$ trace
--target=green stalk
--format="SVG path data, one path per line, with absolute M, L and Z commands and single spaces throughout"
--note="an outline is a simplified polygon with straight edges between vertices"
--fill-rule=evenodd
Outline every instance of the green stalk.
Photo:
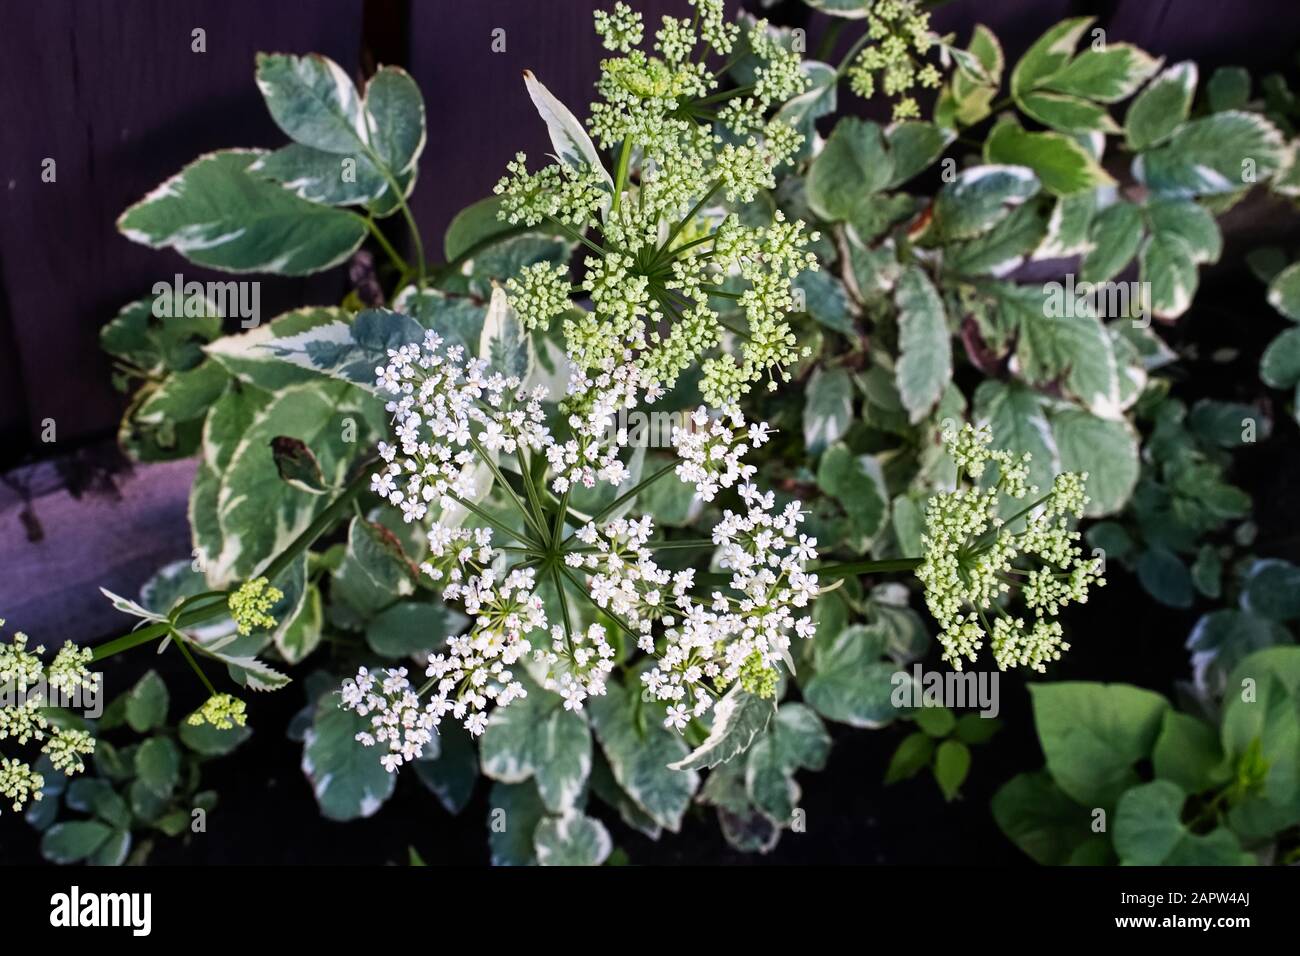
M 642 490 L 675 468 L 677 463 L 673 461 L 659 469 L 649 477 L 642 480 L 630 490 L 616 499 L 592 516 L 591 522 L 596 523 L 619 506 L 632 498 Z
M 405 258 L 401 256 L 383 233 L 372 216 L 367 216 L 366 222 L 368 229 L 389 257 L 393 264 L 403 276 L 410 273 L 410 267 Z
M 518 509 L 523 515 L 526 521 L 538 538 L 537 542 L 526 542 L 540 545 L 545 543 L 545 535 L 518 494 L 508 482 L 495 461 L 487 453 L 475 438 L 471 436 L 469 442 L 492 472 L 495 478 L 503 487 Z
M 371 466 L 368 462 L 358 473 L 339 496 L 291 543 L 289 547 L 263 570 L 261 575 L 272 581 L 298 556 L 339 520 L 350 507 L 352 499 L 366 486 Z M 171 631 L 212 619 L 227 611 L 227 603 L 222 601 L 177 614 L 173 620 L 156 622 L 94 648 L 92 660 L 97 662 L 166 635 Z

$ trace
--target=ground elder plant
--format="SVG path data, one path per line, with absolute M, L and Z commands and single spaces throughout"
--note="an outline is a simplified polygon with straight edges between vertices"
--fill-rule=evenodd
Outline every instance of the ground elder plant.
M 1069 649 L 1068 606 L 1086 601 L 1117 567 L 1168 598 L 1170 563 L 1196 562 L 1197 593 L 1240 593 L 1247 625 L 1286 644 L 1283 611 L 1257 612 L 1283 574 L 1269 565 L 1235 583 L 1217 535 L 1244 514 L 1227 487 L 1226 403 L 1185 408 L 1171 392 L 1177 358 L 1158 330 L 1189 310 L 1202 268 L 1223 253 L 1217 216 L 1255 191 L 1295 197 L 1294 133 L 1248 97 L 1197 96 L 1197 68 L 1093 37 L 1087 17 L 1056 24 L 1012 65 L 991 30 L 978 26 L 966 43 L 933 32 L 926 4 L 897 0 L 809 0 L 831 23 L 814 54 L 794 28 L 726 10 L 721 0 L 684 1 L 680 14 L 652 23 L 621 1 L 593 17 L 605 54 L 584 121 L 527 71 L 519 94 L 535 104 L 553 151 L 508 162 L 492 194 L 454 218 L 435 262 L 408 204 L 428 135 L 424 99 L 404 71 L 382 66 L 361 87 L 323 56 L 259 55 L 255 81 L 288 144 L 274 150 L 229 149 L 201 156 L 122 214 L 126 237 L 226 272 L 306 275 L 349 262 L 354 289 L 338 307 L 304 307 L 232 334 L 218 303 L 194 296 L 183 314 L 160 318 L 150 298 L 127 305 L 102 331 L 119 384 L 134 391 L 119 438 L 137 460 L 199 459 L 189 505 L 193 553 L 159 570 L 136 600 L 108 594 L 139 626 L 89 653 L 94 661 L 149 644 L 183 657 L 198 679 L 173 728 L 153 674 L 74 744 L 96 748 L 94 791 L 61 791 L 50 773 L 5 761 L 6 796 L 52 796 L 39 815 L 50 859 L 142 860 L 157 836 L 183 837 L 182 808 L 213 805 L 200 765 L 234 751 L 256 723 L 261 692 L 303 693 L 305 705 L 289 727 L 322 815 L 341 821 L 376 814 L 398 786 L 423 785 L 448 812 L 460 813 L 487 776 L 491 859 L 498 863 L 600 864 L 613 854 L 612 819 L 655 839 L 707 806 L 733 847 L 763 853 L 803 824 L 799 775 L 826 766 L 830 722 L 871 731 L 915 723 L 882 776 L 901 782 L 928 766 L 947 800 L 960 799 L 974 746 L 992 737 L 994 721 L 892 701 L 912 665 L 1030 675 L 1048 772 L 1001 792 L 993 810 L 1000 826 L 1041 863 L 1103 852 L 1097 840 L 1039 853 L 1035 794 L 1066 815 L 1115 806 L 1122 793 L 1092 794 L 1046 729 L 1053 665 Z M 1227 828 L 1269 778 L 1245 722 L 1221 746 L 1233 773 L 1167 774 L 1204 816 L 1189 833 Z M 1255 646 L 1220 618 L 1198 629 L 1204 700 L 1211 701 Z M 1121 800 L 1134 839 L 1147 819 L 1169 823 L 1174 796 L 1164 786 Z M 1142 745 L 1122 746 L 1125 768 L 1142 760 L 1168 709 L 1133 689 Z M 890 101 L 890 125 L 836 115 L 840 92 Z M 1264 381 L 1281 390 L 1295 386 L 1284 333 L 1265 360 Z M 1121 841 L 1117 830 L 1107 852 L 1126 862 L 1179 861 Z M 1024 279 L 1024 266 L 1065 261 L 1058 289 Z M 1284 315 L 1292 316 L 1293 268 L 1270 279 Z M 1130 274 L 1140 291 L 1117 311 L 1109 282 Z M 1276 791 L 1267 826 L 1286 826 L 1289 794 Z M 1172 732 L 1208 739 L 1215 725 L 1179 722 Z M 1224 860 L 1247 851 L 1218 834 L 1210 842 Z

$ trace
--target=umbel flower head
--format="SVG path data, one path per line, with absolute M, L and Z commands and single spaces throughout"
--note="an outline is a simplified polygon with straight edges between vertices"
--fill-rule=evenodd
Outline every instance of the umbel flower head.
M 268 613 L 284 595 L 278 588 L 271 586 L 265 577 L 258 577 L 244 582 L 228 597 L 228 606 L 232 618 L 236 623 L 239 635 L 247 635 L 256 629 L 273 629 L 277 623 L 276 619 Z
M 40 656 L 45 651 L 41 645 L 28 650 L 28 636 L 18 631 L 8 643 L 0 644 L 0 740 L 11 740 L 20 746 L 36 741 L 42 741 L 40 751 L 47 756 L 55 770 L 69 776 L 85 769 L 84 757 L 94 752 L 95 742 L 88 731 L 53 725 L 43 709 L 62 700 L 61 695 L 96 686 L 99 678 L 87 669 L 93 653 L 67 641 L 47 669 Z M 15 811 L 20 811 L 29 799 L 40 800 L 44 777 L 21 759 L 0 755 L 0 795 L 10 802 Z M 50 691 L 55 692 L 56 700 L 50 700 Z
M 807 350 L 799 346 L 785 317 L 794 305 L 793 281 L 818 265 L 806 246 L 818 237 L 778 211 L 768 223 L 741 222 L 735 211 L 775 184 L 775 170 L 794 156 L 804 137 L 792 127 L 770 116 L 779 105 L 808 87 L 797 54 L 782 48 L 762 20 L 749 27 L 744 37 L 755 64 L 752 82 L 722 90 L 727 71 L 706 66 L 709 56 L 728 58 L 742 36 L 741 26 L 724 22 L 722 0 L 689 0 L 696 10 L 695 22 L 666 16 L 648 51 L 639 48 L 647 34 L 640 14 L 621 2 L 594 17 L 606 49 L 621 55 L 604 60 L 587 126 L 594 143 L 586 160 L 571 157 L 529 173 L 524 153 L 518 154 L 495 189 L 502 198 L 501 217 L 513 223 L 547 224 L 585 246 L 582 279 L 571 283 L 567 268 L 537 263 L 506 283 L 512 305 L 527 329 L 544 329 L 561 314 L 569 359 L 583 371 L 599 373 L 629 356 L 645 384 L 669 389 L 688 366 L 703 365 L 702 395 L 714 407 L 730 406 L 766 376 L 771 388 Z M 594 145 L 618 157 L 613 176 L 600 167 Z M 591 310 L 570 309 L 572 295 L 589 299 Z
M 851 90 L 867 100 L 879 90 L 894 99 L 893 118 L 895 122 L 919 117 L 920 110 L 916 100 L 909 92 L 916 86 L 933 89 L 941 85 L 942 77 L 937 67 L 921 60 L 939 39 L 930 29 L 930 14 L 921 10 L 919 0 L 875 0 L 867 18 L 869 41 L 855 59 L 848 71 Z
M 192 726 L 210 725 L 219 730 L 229 730 L 237 726 L 242 727 L 246 725 L 246 707 L 245 702 L 227 693 L 211 695 L 200 708 L 189 715 L 186 722 Z
M 1030 456 L 991 449 L 991 430 L 966 424 L 958 431 L 949 428 L 944 435 L 945 444 L 958 469 L 958 488 L 932 497 L 926 509 L 925 558 L 915 574 L 924 583 L 927 606 L 942 628 L 943 658 L 960 671 L 964 659 L 974 661 L 986 638 L 990 639 L 995 662 L 1001 670 L 1025 665 L 1040 672 L 1069 648 L 1056 615 L 1068 602 L 1086 603 L 1090 585 L 1103 586 L 1098 559 L 1085 558 L 1070 522 L 1082 516 L 1089 499 L 1085 493 L 1087 474 L 1064 473 L 1056 476 L 1051 489 L 1041 496 L 1028 482 Z M 1018 591 L 1032 617 L 1028 627 L 1023 616 L 1014 616 L 1004 607 Z M 1000 513 L 1003 500 L 1031 502 L 1005 519 Z

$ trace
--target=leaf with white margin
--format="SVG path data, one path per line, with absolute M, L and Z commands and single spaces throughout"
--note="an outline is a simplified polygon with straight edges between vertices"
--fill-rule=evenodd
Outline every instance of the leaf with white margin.
M 669 765 L 686 757 L 689 749 L 679 736 L 655 721 L 641 733 L 632 719 L 628 692 L 618 684 L 609 683 L 605 695 L 593 697 L 587 702 L 595 734 L 606 756 L 615 780 L 632 801 L 659 826 L 674 832 L 679 832 L 684 814 L 700 782 L 699 775 L 693 771 L 675 772 Z
M 337 63 L 319 54 L 303 56 L 260 53 L 256 59 L 256 81 L 273 119 L 285 134 L 301 144 L 331 153 L 350 153 L 368 141 L 366 118 L 358 91 L 347 73 Z
M 914 266 L 908 268 L 899 280 L 895 294 L 898 315 L 900 355 L 895 370 L 899 394 L 913 424 L 920 421 L 933 409 L 952 377 L 953 367 L 951 349 L 951 340 L 942 300 L 923 270 Z
M 1279 130 L 1261 115 L 1238 111 L 1226 111 L 1190 121 L 1177 128 L 1167 142 L 1138 156 L 1133 163 L 1133 173 L 1136 179 L 1162 198 L 1225 194 L 1239 191 L 1268 178 L 1282 166 L 1287 157 L 1286 144 Z
M 249 173 L 249 165 L 265 153 L 258 150 L 224 150 L 199 157 L 127 210 L 117 220 L 117 229 L 128 239 L 155 248 L 170 247 L 194 263 L 236 273 L 262 272 L 286 275 L 304 275 L 325 270 L 347 259 L 368 235 L 365 220 L 351 212 L 306 201 L 274 183 Z
M 1061 470 L 1088 473 L 1086 492 L 1091 499 L 1085 511 L 1087 517 L 1101 517 L 1119 511 L 1130 498 L 1136 485 L 1140 469 L 1138 436 L 1132 426 L 1124 419 L 1112 420 L 1103 419 L 1077 408 L 1064 406 L 1051 410 L 1049 415 L 1060 456 Z
M 611 194 L 614 188 L 613 179 L 605 168 L 594 144 L 581 123 L 528 69 L 523 74 L 528 93 L 539 113 L 546 124 L 552 145 L 558 157 L 564 164 L 576 169 L 587 167 L 599 172 Z
M 1197 65 L 1193 62 L 1184 61 L 1165 69 L 1133 100 L 1125 117 L 1124 130 L 1129 147 L 1135 151 L 1144 150 L 1164 142 L 1187 118 L 1198 79 Z
M 164 615 L 148 610 L 136 602 L 121 596 L 101 586 L 100 592 L 112 602 L 114 608 L 119 611 L 142 619 L 135 627 L 142 626 L 147 621 L 158 623 L 165 622 L 169 619 Z
M 343 206 L 367 203 L 382 196 L 389 188 L 387 180 L 362 151 L 349 155 L 327 152 L 297 143 L 292 143 L 263 155 L 247 168 L 250 173 L 266 177 L 304 200 L 336 206 Z
M 1140 281 L 1150 289 L 1150 304 L 1153 314 L 1159 318 L 1173 319 L 1185 313 L 1190 306 L 1199 281 L 1199 276 L 1194 251 L 1188 242 L 1178 234 L 1167 232 L 1153 234 L 1147 238 L 1139 254 L 1140 268 Z
M 395 790 L 396 775 L 386 771 L 380 762 L 381 749 L 366 747 L 354 738 L 357 733 L 372 730 L 369 719 L 341 709 L 336 695 L 326 691 L 316 703 L 312 723 L 305 733 L 301 768 L 311 785 L 322 815 L 330 820 L 343 821 L 373 816 Z
M 539 866 L 598 866 L 606 860 L 612 851 L 612 840 L 604 825 L 598 820 L 571 808 L 559 817 L 546 817 L 538 825 L 534 833 L 534 845 Z
M 936 230 L 946 239 L 967 239 L 982 234 L 1004 219 L 1015 208 L 1038 193 L 1040 188 L 1036 175 L 1028 167 L 1005 165 L 980 165 L 965 169 L 950 183 L 945 184 L 936 197 L 933 210 Z
M 490 369 L 509 377 L 517 377 L 522 382 L 530 377 L 534 361 L 533 351 L 528 337 L 503 288 L 494 284 L 488 309 L 480 335 L 478 356 L 487 362 Z
M 805 444 L 809 452 L 814 454 L 838 440 L 848 430 L 853 414 L 853 388 L 851 379 L 847 371 L 840 367 L 829 368 L 817 367 L 809 382 L 803 416 L 803 425 Z
M 533 778 L 545 805 L 551 812 L 560 812 L 573 807 L 582 793 L 591 770 L 592 752 L 591 736 L 584 718 L 578 713 L 565 709 L 562 698 L 529 683 L 527 696 L 495 709 L 480 740 L 480 757 L 484 775 L 504 783 L 521 783 Z
M 737 683 L 714 705 L 713 724 L 705 741 L 683 759 L 667 764 L 671 770 L 689 771 L 713 768 L 745 752 L 758 734 L 764 730 L 776 711 L 776 703 L 774 699 L 760 697 L 745 690 Z
M 1274 277 L 1270 283 L 1267 293 L 1267 300 L 1270 305 L 1284 316 L 1296 322 L 1300 322 L 1300 263 L 1293 263 Z
M 1044 489 L 1049 488 L 1060 469 L 1059 454 L 1043 400 L 1037 392 L 1015 382 L 1007 383 L 990 379 L 981 383 L 974 396 L 974 417 L 977 422 L 989 425 L 993 436 L 992 446 L 1010 451 L 1017 455 L 1031 453 L 1030 483 Z

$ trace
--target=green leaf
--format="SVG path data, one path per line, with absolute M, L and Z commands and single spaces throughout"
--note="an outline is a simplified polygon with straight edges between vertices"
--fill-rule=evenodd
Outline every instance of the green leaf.
M 174 742 L 167 737 L 151 737 L 142 743 L 136 753 L 135 768 L 139 780 L 155 794 L 161 798 L 169 797 L 179 781 L 181 766 L 181 755 Z
M 965 744 L 955 740 L 944 740 L 936 749 L 933 768 L 934 775 L 946 801 L 951 802 L 957 795 L 969 772 L 971 761 L 970 751 Z
M 291 143 L 274 151 L 260 155 L 247 169 L 250 174 L 268 179 L 306 201 L 333 206 L 344 206 L 372 203 L 389 189 L 388 181 L 361 149 L 350 155 L 323 151 L 296 143 Z
M 126 719 L 131 728 L 138 733 L 145 733 L 165 723 L 169 701 L 169 694 L 166 686 L 156 671 L 150 670 L 138 681 L 128 693 L 126 700 Z
M 1180 235 L 1171 232 L 1152 234 L 1143 245 L 1140 254 L 1140 281 L 1150 286 L 1150 306 L 1155 317 L 1171 319 L 1182 315 L 1190 306 L 1198 284 L 1198 273 L 1194 250 Z
M 345 260 L 358 248 L 368 232 L 363 218 L 349 212 L 304 201 L 287 190 L 249 173 L 248 166 L 263 153 L 255 150 L 227 150 L 201 156 L 120 216 L 116 227 L 130 240 L 156 248 L 171 247 L 194 263 L 233 272 L 266 272 L 285 275 L 304 275 L 324 270 Z
M 465 207 L 452 219 L 444 238 L 444 258 L 451 262 L 469 253 L 475 248 L 492 240 L 518 231 L 520 227 L 497 217 L 503 205 L 503 197 L 494 195 Z
M 1284 316 L 1296 322 L 1300 322 L 1300 261 L 1292 264 L 1275 276 L 1269 286 L 1267 296 L 1269 304 Z
M 1097 416 L 1106 419 L 1121 419 L 1120 372 L 1112 341 L 1105 327 L 1088 306 L 1070 308 L 1059 283 L 1048 283 L 1053 293 L 1041 301 L 1040 314 L 1035 315 L 1025 307 L 1030 299 L 1021 299 L 1020 336 L 1016 352 L 1024 378 L 1030 383 L 1042 385 L 1063 382 L 1066 391 Z
M 835 443 L 823 455 L 817 471 L 817 481 L 820 488 L 840 502 L 851 520 L 853 531 L 864 538 L 872 539 L 883 530 L 888 519 L 889 500 L 881 464 L 871 455 L 855 455 L 842 443 Z
M 350 333 L 344 334 L 343 330 L 352 320 L 352 316 L 341 308 L 323 307 L 308 307 L 285 313 L 248 331 L 219 338 L 204 349 L 208 354 L 244 383 L 272 392 L 290 385 L 319 380 L 330 373 L 324 363 L 328 348 L 342 349 L 352 341 Z M 372 368 L 367 386 L 373 385 L 374 373 Z M 239 434 L 248 426 L 245 420 L 238 430 Z
M 1067 797 L 1045 771 L 1018 774 L 997 791 L 992 800 L 993 815 L 1000 829 L 1016 846 L 1041 865 L 1062 865 L 1068 863 L 1074 853 L 1092 837 L 1090 812 Z
M 871 4 L 865 0 L 805 0 L 808 6 L 829 15 L 849 19 L 858 19 L 865 18 L 870 12 Z
M 131 820 L 130 811 L 125 801 L 108 782 L 94 777 L 79 777 L 68 785 L 64 801 L 70 809 L 92 814 L 107 823 L 117 827 L 129 827 Z
M 989 232 L 974 239 L 949 246 L 945 251 L 945 266 L 957 273 L 969 276 L 989 275 L 996 276 L 1005 275 L 1017 267 L 1038 247 L 1047 234 L 1048 220 L 1042 202 L 1030 201 L 1016 208 Z
M 124 864 L 129 854 L 132 843 L 132 834 L 128 828 L 120 828 L 113 831 L 109 837 L 90 858 L 90 864 L 97 866 L 119 866 Z
M 1115 848 L 1123 864 L 1131 865 L 1192 865 L 1209 866 L 1250 865 L 1254 858 L 1242 850 L 1237 837 L 1224 827 L 1205 835 L 1193 834 L 1180 820 L 1185 794 L 1176 784 L 1162 779 L 1133 787 L 1120 798 L 1115 815 L 1113 834 Z
M 295 615 L 275 630 L 274 635 L 275 646 L 288 664 L 293 665 L 305 660 L 319 644 L 323 635 L 323 609 L 319 587 L 314 583 L 307 586 L 302 606 Z
M 941 128 L 931 123 L 914 121 L 903 121 L 890 126 L 885 134 L 892 159 L 892 174 L 883 188 L 891 190 L 898 188 L 932 165 L 955 138 L 955 133 L 951 130 Z
M 957 721 L 955 737 L 968 745 L 975 745 L 984 743 L 991 739 L 1001 728 L 1001 723 L 995 718 L 981 716 L 977 713 L 969 713 L 961 716 Z
M 1300 567 L 1280 559 L 1255 560 L 1247 571 L 1241 596 L 1241 605 L 1247 611 L 1275 621 L 1289 621 L 1300 617 Z
M 50 862 L 61 865 L 78 862 L 87 858 L 107 842 L 114 832 L 110 827 L 97 821 L 86 820 L 58 823 L 45 832 L 41 840 L 41 853 Z
M 1250 613 L 1232 608 L 1222 608 L 1202 616 L 1198 620 L 1186 642 L 1186 648 L 1192 652 L 1192 662 L 1197 687 L 1216 697 L 1222 693 L 1229 674 L 1242 659 L 1256 651 L 1292 641 L 1290 634 L 1284 626 Z
M 1046 759 L 1047 768 L 1056 784 L 1068 795 L 1086 807 L 1110 807 L 1138 778 L 1133 765 L 1150 755 L 1169 704 L 1161 695 L 1128 685 L 1073 682 L 1030 685 L 1035 724 Z
M 1109 281 L 1126 267 L 1137 252 L 1144 233 L 1142 217 L 1138 207 L 1121 199 L 1100 212 L 1092 221 L 1089 232 L 1090 250 L 1085 254 L 1081 267 L 1080 280 L 1097 283 Z
M 1045 189 L 1058 196 L 1066 195 L 1103 186 L 1114 185 L 1114 181 L 1083 146 L 1067 136 L 1054 132 L 1036 133 L 1027 132 L 1013 119 L 1002 120 L 992 131 L 985 144 L 985 162 L 1025 166 L 1033 170 Z
M 833 634 L 819 629 L 815 638 L 813 675 L 803 687 L 804 700 L 825 718 L 860 728 L 875 729 L 886 725 L 900 715 L 900 709 L 893 704 L 894 676 L 898 669 L 897 665 L 883 658 L 887 634 L 881 625 L 854 625 Z
M 926 417 L 936 404 L 952 377 L 951 341 L 942 301 L 923 270 L 914 266 L 904 271 L 898 283 L 895 299 L 898 310 L 900 356 L 896 365 L 896 379 L 900 396 L 914 424 Z
M 318 54 L 303 56 L 261 53 L 257 57 L 256 73 L 258 86 L 274 121 L 290 138 L 304 145 L 331 153 L 349 153 L 367 141 L 366 119 L 359 94 L 347 73 L 335 62 Z
M 1108 43 L 1102 49 L 1091 48 L 1084 51 L 1044 81 L 1044 85 L 1054 91 L 1070 94 L 1105 103 L 1113 103 L 1128 98 L 1160 67 L 1161 62 L 1136 47 L 1126 43 Z
M 1194 62 L 1184 61 L 1165 69 L 1134 99 L 1127 112 L 1124 127 L 1128 146 L 1135 151 L 1146 150 L 1167 140 L 1187 118 L 1197 82 L 1197 67 Z
M 1037 393 L 1017 383 L 1005 383 L 990 379 L 981 383 L 976 391 L 974 401 L 976 422 L 990 426 L 994 447 L 1008 450 L 1017 456 L 1030 453 L 1030 482 L 1041 488 L 1049 488 L 1059 469 L 1059 453 L 1042 397 Z
M 426 142 L 426 123 L 423 99 L 415 81 L 402 68 L 386 65 L 378 69 L 366 86 L 364 108 L 369 120 L 368 138 L 375 152 L 395 177 L 411 186 Z
M 1153 751 L 1152 760 L 1156 776 L 1160 779 L 1172 781 L 1188 793 L 1196 794 L 1226 782 L 1228 778 L 1223 752 L 1215 728 L 1192 716 L 1169 710 L 1165 713 L 1161 730 Z
M 559 696 L 536 687 L 529 687 L 527 696 L 506 707 L 495 710 L 479 743 L 482 768 L 485 775 L 502 783 L 519 783 L 534 779 L 544 804 L 553 813 L 574 807 L 586 784 L 591 768 L 591 736 L 583 716 L 565 708 Z
M 1017 102 L 1025 114 L 1045 125 L 1065 133 L 1084 135 L 1095 132 L 1105 133 L 1119 133 L 1119 127 L 1111 117 L 1105 107 L 1088 100 L 1051 91 L 1044 90 L 1024 94 Z
M 417 760 L 414 765 L 415 773 L 422 783 L 433 793 L 448 812 L 458 815 L 470 801 L 479 772 L 479 758 L 468 732 L 456 721 L 444 721 L 438 729 L 438 752 L 436 757 Z M 426 747 L 426 758 L 431 749 Z
M 371 729 L 369 720 L 339 707 L 338 698 L 327 692 L 317 702 L 312 723 L 305 733 L 301 767 L 312 788 L 322 815 L 330 820 L 345 821 L 372 816 L 393 793 L 397 776 L 386 771 L 380 762 L 381 752 L 375 748 L 368 748 L 355 739 L 357 733 Z
M 1063 69 L 1073 56 L 1076 45 L 1095 18 L 1089 17 L 1076 17 L 1063 20 L 1052 27 L 1030 46 L 1013 70 L 1010 83 L 1012 93 L 1018 96 L 1033 89 Z
M 514 376 L 523 381 L 528 380 L 534 361 L 534 354 L 524 328 L 513 308 L 504 289 L 498 286 L 493 288 L 488 309 L 481 332 L 478 353 L 479 357 L 487 361 L 491 370 L 499 372 L 507 377 Z
M 534 835 L 546 812 L 534 786 L 530 783 L 511 785 L 497 783 L 491 789 L 489 796 L 488 838 L 492 865 L 531 865 L 537 862 Z
M 228 729 L 220 729 L 210 724 L 192 725 L 183 720 L 178 727 L 178 735 L 181 742 L 192 751 L 204 756 L 223 756 L 232 752 L 250 738 L 253 730 L 246 726 L 234 726 Z
M 544 818 L 537 826 L 534 836 L 534 843 L 538 864 L 544 866 L 598 866 L 608 858 L 613 848 L 612 840 L 603 824 L 598 820 L 573 809 L 569 809 L 561 816 Z
M 827 368 L 819 367 L 815 370 L 809 382 L 803 414 L 803 423 L 805 446 L 810 454 L 815 454 L 838 440 L 847 431 L 853 415 L 853 384 L 848 372 L 841 366 Z
M 164 282 L 155 285 L 155 294 L 135 301 L 123 307 L 100 331 L 100 343 L 105 351 L 145 371 L 158 373 L 166 371 L 178 372 L 195 368 L 203 359 L 202 346 L 221 334 L 220 310 L 210 302 L 202 302 L 202 315 L 155 315 L 155 310 L 171 312 L 170 304 L 173 297 L 172 286 Z M 187 307 L 197 300 L 186 300 Z
M 942 738 L 948 736 L 956 726 L 956 719 L 951 710 L 941 706 L 925 706 L 917 709 L 913 715 L 918 727 L 929 736 L 936 738 Z
M 1265 350 L 1261 360 L 1260 369 L 1261 379 L 1269 386 L 1275 388 L 1290 388 L 1300 382 L 1300 329 L 1288 329 L 1271 342 Z
M 687 758 L 689 749 L 679 735 L 663 727 L 659 720 L 647 721 L 643 731 L 634 720 L 628 692 L 618 685 L 610 683 L 604 696 L 593 697 L 588 701 L 593 729 L 607 759 L 614 779 L 635 805 L 657 825 L 675 833 L 680 830 L 683 817 L 700 782 L 699 775 L 693 770 L 679 771 L 669 767 Z
M 1153 233 L 1177 235 L 1186 242 L 1191 251 L 1193 260 L 1198 264 L 1216 263 L 1221 255 L 1223 244 L 1222 235 L 1214 216 L 1200 204 L 1185 200 L 1155 201 L 1145 208 Z
M 799 789 L 792 776 L 801 769 L 823 770 L 830 747 L 830 738 L 818 716 L 804 705 L 792 703 L 781 707 L 765 733 L 749 750 L 745 764 L 745 790 L 752 803 L 775 823 L 785 825 L 791 820 L 799 798 Z
M 966 168 L 951 182 L 944 185 L 937 194 L 934 205 L 934 222 L 939 234 L 947 239 L 972 238 L 987 231 L 1004 219 L 1013 209 L 1039 193 L 1039 182 L 1032 170 L 1025 166 L 982 165 Z
M 884 777 L 884 783 L 890 784 L 911 778 L 929 765 L 935 749 L 934 740 L 925 733 L 914 732 L 903 739 L 899 746 L 892 756 Z
M 1162 548 L 1151 548 L 1140 555 L 1137 562 L 1138 577 L 1145 590 L 1163 604 L 1171 607 L 1182 608 L 1190 607 L 1194 598 L 1192 581 L 1188 568 L 1178 556 Z
M 685 757 L 668 765 L 671 770 L 687 771 L 712 768 L 731 760 L 748 749 L 755 737 L 765 729 L 776 710 L 775 701 L 749 693 L 736 683 L 714 705 L 712 727 L 704 742 Z
M 1228 111 L 1193 120 L 1180 126 L 1165 144 L 1143 153 L 1134 162 L 1134 176 L 1154 193 L 1163 197 L 1187 197 L 1233 193 L 1269 177 L 1280 168 L 1285 157 L 1285 144 L 1280 132 L 1264 118 L 1254 113 Z
M 419 572 L 404 551 L 400 540 L 385 526 L 356 516 L 349 525 L 347 545 L 342 562 L 332 576 L 332 595 L 366 617 L 376 614 L 399 598 L 412 595 Z
M 282 482 L 269 444 L 277 436 L 291 436 L 309 445 L 314 451 L 328 486 L 340 486 L 363 443 L 378 429 L 369 425 L 376 412 L 373 400 L 342 382 L 325 386 L 305 385 L 285 389 L 257 414 L 232 455 L 229 466 L 222 475 L 217 504 L 223 546 L 208 573 L 220 579 L 226 576 L 249 577 L 265 562 L 285 548 L 329 502 L 322 496 L 307 494 Z
M 1081 410 L 1065 409 L 1051 413 L 1052 429 L 1060 455 L 1060 468 L 1066 471 L 1087 472 L 1088 478 L 1086 490 L 1091 500 L 1085 512 L 1089 517 L 1100 517 L 1118 512 L 1132 495 L 1139 473 L 1138 438 L 1131 425 L 1122 420 L 1106 420 Z
M 412 601 L 400 601 L 381 612 L 369 622 L 366 632 L 366 640 L 372 650 L 385 657 L 402 658 L 433 651 L 442 646 L 448 637 L 460 633 L 468 621 L 463 615 L 442 605 Z
M 1250 97 L 1251 79 L 1248 71 L 1240 67 L 1219 67 L 1211 76 L 1206 87 L 1210 110 L 1214 112 L 1246 108 Z
M 823 148 L 811 165 L 806 182 L 807 200 L 814 212 L 823 219 L 833 221 L 853 220 L 864 213 L 871 194 L 886 189 L 894 176 L 894 162 L 879 125 L 849 116 L 838 122 Z

